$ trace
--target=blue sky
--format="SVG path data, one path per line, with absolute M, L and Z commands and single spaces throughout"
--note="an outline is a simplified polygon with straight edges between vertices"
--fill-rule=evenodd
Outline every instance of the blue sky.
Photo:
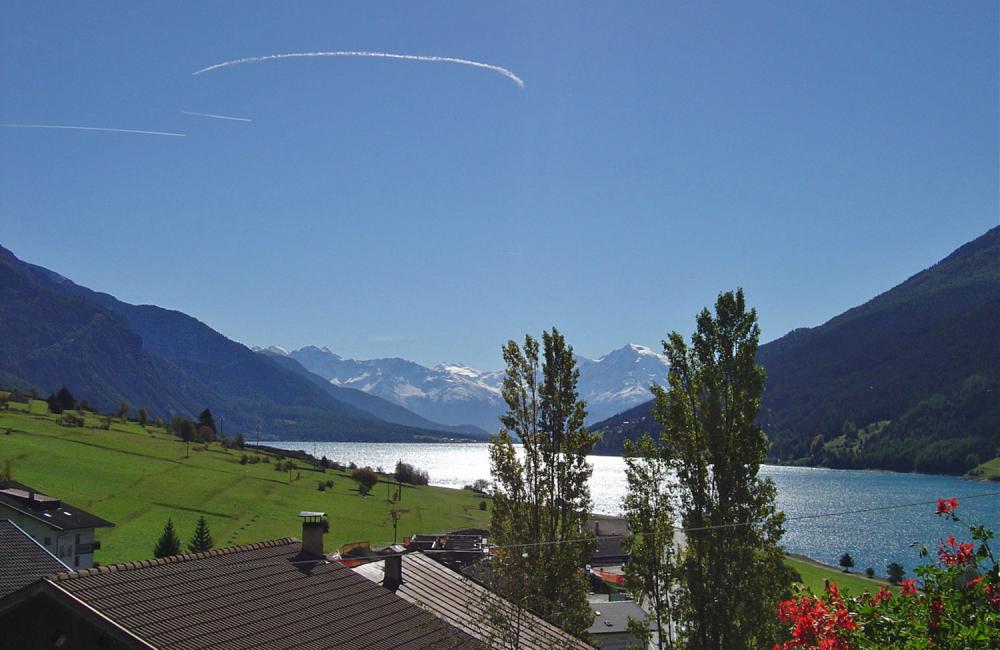
M 128 301 L 181 309 L 247 345 L 324 345 L 352 357 L 399 356 L 430 364 L 446 360 L 496 369 L 502 341 L 557 324 L 581 354 L 593 357 L 631 341 L 655 346 L 671 328 L 690 333 L 695 313 L 723 290 L 741 286 L 758 309 L 765 341 L 796 327 L 816 325 L 890 287 L 998 223 L 998 6 L 996 2 L 786 2 L 756 3 L 314 3 L 6 4 L 0 11 L 0 123 L 79 125 L 185 133 L 184 138 L 112 133 L 0 128 L 0 243 L 25 259 Z M 524 90 L 497 73 L 458 65 L 364 59 L 285 60 L 243 65 L 192 76 L 201 67 L 246 56 L 318 50 L 366 50 L 466 58 L 508 68 L 526 81 Z M 245 123 L 182 115 L 181 110 L 247 117 Z

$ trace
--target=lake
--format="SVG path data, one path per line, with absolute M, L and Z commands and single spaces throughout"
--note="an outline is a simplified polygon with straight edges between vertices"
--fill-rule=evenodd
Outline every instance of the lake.
M 922 505 L 867 513 L 816 517 L 825 514 L 995 492 L 1000 492 L 1000 485 L 974 482 L 951 476 L 773 466 L 764 466 L 761 473 L 772 478 L 778 487 L 778 506 L 789 518 L 784 539 L 785 549 L 836 566 L 842 553 L 849 552 L 855 561 L 855 572 L 870 567 L 884 575 L 887 562 L 896 561 L 906 567 L 909 576 L 920 562 L 916 548 L 909 548 L 912 542 L 924 543 L 934 552 L 941 539 L 952 533 L 965 540 L 959 525 L 935 516 L 935 505 Z M 481 478 L 490 479 L 487 443 L 424 444 L 414 443 L 322 443 L 282 441 L 266 443 L 275 447 L 299 449 L 346 464 L 350 462 L 391 471 L 400 459 L 428 472 L 431 484 L 459 488 Z M 612 515 L 620 514 L 620 504 L 625 491 L 624 462 L 621 457 L 595 456 L 589 458 L 595 469 L 590 483 L 595 512 Z M 965 520 L 984 524 L 1000 533 L 1000 495 L 963 500 L 958 512 Z

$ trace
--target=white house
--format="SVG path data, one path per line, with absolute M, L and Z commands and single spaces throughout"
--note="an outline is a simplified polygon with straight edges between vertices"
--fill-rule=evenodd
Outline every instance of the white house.
M 9 519 L 67 566 L 75 570 L 93 567 L 93 554 L 101 545 L 94 535 L 94 528 L 114 526 L 110 522 L 22 484 L 13 481 L 0 484 L 0 519 Z

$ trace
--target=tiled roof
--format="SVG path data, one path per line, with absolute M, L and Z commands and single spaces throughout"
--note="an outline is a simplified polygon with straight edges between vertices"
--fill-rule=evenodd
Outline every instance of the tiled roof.
M 54 572 L 68 570 L 66 566 L 12 522 L 0 518 L 0 597 L 18 590 Z
M 59 499 L 48 496 L 28 486 L 14 481 L 4 482 L 0 481 L 0 514 L 4 513 L 4 507 L 9 508 L 46 524 L 56 530 L 74 530 L 101 527 L 112 527 L 114 524 L 92 514 L 70 505 Z
M 301 544 L 292 537 L 278 540 L 182 556 L 115 565 L 49 576 L 50 583 L 153 647 L 182 649 L 291 648 L 329 648 L 367 650 L 445 648 L 460 650 L 482 647 L 472 638 L 338 564 L 301 553 Z
M 402 555 L 402 584 L 395 590 L 395 594 L 424 609 L 478 639 L 499 641 L 507 631 L 495 627 L 491 620 L 491 614 L 507 612 L 514 612 L 514 606 L 462 575 L 418 552 Z M 593 650 L 591 646 L 557 627 L 524 610 L 518 647 L 524 650 Z M 384 578 L 384 562 L 380 561 L 356 567 L 355 571 L 376 583 L 381 583 Z

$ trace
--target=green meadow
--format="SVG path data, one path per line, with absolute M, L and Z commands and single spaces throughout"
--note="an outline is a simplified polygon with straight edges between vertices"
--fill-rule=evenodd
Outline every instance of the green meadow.
M 847 573 L 817 562 L 799 557 L 786 556 L 785 565 L 797 570 L 802 579 L 800 584 L 811 589 L 814 594 L 823 594 L 826 580 L 836 583 L 842 592 L 857 595 L 867 592 L 874 593 L 882 586 L 890 586 L 888 582 L 877 578 L 870 579 L 863 575 L 855 572 Z
M 415 532 L 432 532 L 488 524 L 489 512 L 478 509 L 482 497 L 469 491 L 404 485 L 399 502 L 387 502 L 387 485 L 377 484 L 369 496 L 362 496 L 347 473 L 331 470 L 322 471 L 298 460 L 291 471 L 275 471 L 278 458 L 251 450 L 225 449 L 219 443 L 187 445 L 161 428 L 114 420 L 108 430 L 103 429 L 104 416 L 85 413 L 85 427 L 63 427 L 42 400 L 28 404 L 10 403 L 7 410 L 0 410 L 0 471 L 9 460 L 12 478 L 115 523 L 115 527 L 96 531 L 102 547 L 94 556 L 102 564 L 149 558 L 167 519 L 171 518 L 185 545 L 199 517 L 205 517 L 217 548 L 301 534 L 298 512 L 306 510 L 327 512 L 330 527 L 325 546 L 329 550 L 348 542 L 370 541 L 373 546 L 393 542 L 392 509 L 407 510 L 399 514 L 399 539 Z M 262 463 L 241 464 L 241 455 L 260 456 Z M 332 479 L 333 487 L 320 492 L 318 484 Z

